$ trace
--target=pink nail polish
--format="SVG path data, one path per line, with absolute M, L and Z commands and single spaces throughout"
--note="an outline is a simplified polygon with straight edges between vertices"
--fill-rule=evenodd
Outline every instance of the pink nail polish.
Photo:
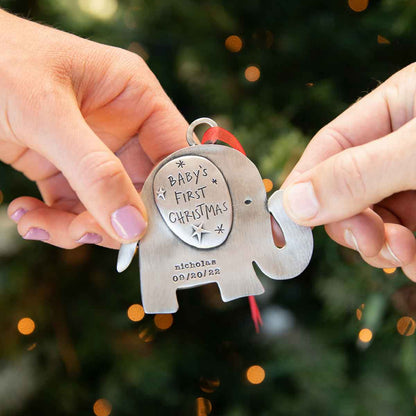
M 121 208 L 114 212 L 111 216 L 111 221 L 114 229 L 118 235 L 122 238 L 127 240 L 131 240 L 139 237 L 145 230 L 147 225 L 146 222 L 139 211 L 135 207 L 128 205 Z
M 95 233 L 85 233 L 81 238 L 77 240 L 77 243 L 88 244 L 97 244 L 101 243 L 103 239 L 102 238 L 101 236 Z
M 23 237 L 24 239 L 29 240 L 34 240 L 45 241 L 49 240 L 50 236 L 48 232 L 40 228 L 33 227 L 32 229 L 31 227 Z
M 27 211 L 25 209 L 21 208 L 19 208 L 10 215 L 10 217 L 14 222 L 18 223 L 19 221 Z

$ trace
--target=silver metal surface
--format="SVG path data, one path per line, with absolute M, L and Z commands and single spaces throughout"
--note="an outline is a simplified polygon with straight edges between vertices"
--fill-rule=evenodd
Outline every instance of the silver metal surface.
M 135 243 L 126 244 L 122 244 L 119 251 L 118 255 L 117 264 L 117 271 L 120 273 L 126 270 L 130 264 L 135 254 L 138 242 L 133 242 Z
M 241 153 L 229 147 L 218 145 L 204 145 L 181 149 L 163 160 L 151 173 L 145 183 L 141 194 L 148 213 L 148 229 L 140 244 L 140 267 L 142 302 L 146 313 L 164 313 L 175 312 L 178 308 L 176 290 L 197 286 L 214 282 L 218 284 L 223 301 L 228 301 L 244 296 L 261 294 L 264 290 L 251 264 L 255 262 L 264 273 L 274 279 L 286 279 L 294 277 L 303 271 L 310 259 L 313 248 L 313 242 L 311 229 L 294 224 L 283 210 L 281 191 L 274 193 L 268 202 L 262 179 L 255 165 Z M 225 181 L 217 195 L 210 197 L 214 204 L 231 198 L 232 210 L 230 229 L 223 227 L 229 234 L 221 244 L 221 239 L 215 239 L 216 248 L 204 248 L 203 244 L 211 236 L 214 223 L 205 221 L 190 221 L 191 227 L 172 228 L 166 220 L 173 209 L 177 197 L 170 195 L 169 183 L 164 182 L 167 174 L 186 168 L 188 162 L 193 168 L 198 157 L 213 164 L 206 179 L 213 177 L 214 173 L 221 172 L 221 180 Z M 273 241 L 270 220 L 270 211 L 282 229 L 286 242 L 284 248 L 277 248 Z M 227 216 L 221 214 L 221 221 L 224 227 Z M 185 163 L 181 169 L 178 164 L 181 160 Z M 182 212 L 186 202 L 180 206 Z M 210 190 L 215 188 L 213 182 Z
M 217 123 L 213 120 L 209 118 L 205 117 L 201 118 L 199 118 L 195 120 L 189 125 L 186 136 L 189 146 L 193 146 L 199 144 L 197 143 L 196 143 L 193 136 L 195 127 L 196 127 L 201 124 L 207 124 L 211 127 L 218 127 Z
M 154 176 L 153 186 L 154 200 L 159 212 L 169 229 L 182 241 L 194 247 L 201 249 L 206 249 L 219 246 L 228 238 L 232 225 L 233 217 L 231 197 L 224 177 L 219 169 L 209 160 L 203 157 L 190 155 L 176 158 L 163 165 Z

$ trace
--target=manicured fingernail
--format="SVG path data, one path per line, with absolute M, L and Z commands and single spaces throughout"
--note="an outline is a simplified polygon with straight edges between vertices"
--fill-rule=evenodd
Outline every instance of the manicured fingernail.
M 315 192 L 313 186 L 311 182 L 303 182 L 305 183 L 300 183 L 289 186 L 286 190 L 286 201 L 288 205 L 289 213 L 295 219 L 303 220 L 307 220 L 311 219 L 317 215 L 319 210 L 319 203 L 316 197 Z
M 393 264 L 399 266 L 401 263 L 400 259 L 395 255 L 387 241 L 386 241 L 382 248 L 380 252 L 380 254 L 384 259 Z
M 145 230 L 147 225 L 146 222 L 139 211 L 135 207 L 128 205 L 121 208 L 114 212 L 111 216 L 111 221 L 114 229 L 118 235 L 122 238 L 127 240 L 131 240 L 137 238 L 141 236 Z
M 14 213 L 10 215 L 10 217 L 14 222 L 18 223 L 19 221 L 27 211 L 25 209 L 21 208 L 18 208 Z
M 346 242 L 350 247 L 354 249 L 358 252 L 360 251 L 358 245 L 357 241 L 355 237 L 350 229 L 346 229 L 344 233 L 344 238 Z
M 49 233 L 46 231 L 40 228 L 33 227 L 32 229 L 31 227 L 23 237 L 24 239 L 28 240 L 32 240 L 47 241 L 50 237 Z
M 103 239 L 102 238 L 101 236 L 95 233 L 85 233 L 81 238 L 76 241 L 77 243 L 88 244 L 97 244 L 101 243 Z

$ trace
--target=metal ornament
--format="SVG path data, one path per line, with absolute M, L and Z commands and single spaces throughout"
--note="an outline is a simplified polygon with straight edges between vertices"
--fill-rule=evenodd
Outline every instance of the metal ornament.
M 242 297 L 261 294 L 265 291 L 253 268 L 253 262 L 270 278 L 278 280 L 293 278 L 300 274 L 309 263 L 313 249 L 312 229 L 295 224 L 284 211 L 282 200 L 283 191 L 276 191 L 268 200 L 262 179 L 255 165 L 242 153 L 226 146 L 213 144 L 197 145 L 193 139 L 193 130 L 198 124 L 205 123 L 216 127 L 215 121 L 206 118 L 194 121 L 188 130 L 187 139 L 190 147 L 179 150 L 166 158 L 155 167 L 145 182 L 141 195 L 148 212 L 148 229 L 139 246 L 139 258 L 142 300 L 145 313 L 172 313 L 178 310 L 176 290 L 216 282 L 224 302 Z M 121 246 L 116 270 L 120 272 L 128 268 L 136 249 L 136 243 Z M 281 227 L 285 240 L 285 246 L 281 248 L 275 246 L 271 230 L 270 213 Z

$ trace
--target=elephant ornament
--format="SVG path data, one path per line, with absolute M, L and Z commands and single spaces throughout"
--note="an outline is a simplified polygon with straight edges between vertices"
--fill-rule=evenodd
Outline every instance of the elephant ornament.
M 218 286 L 224 302 L 242 297 L 264 293 L 264 289 L 253 268 L 253 261 L 264 274 L 273 279 L 280 280 L 296 277 L 306 268 L 312 255 L 313 241 L 311 229 L 295 224 L 285 213 L 282 202 L 283 191 L 275 191 L 268 201 L 262 179 L 256 167 L 245 155 L 230 147 L 214 144 L 194 145 L 192 134 L 195 124 L 208 121 L 210 125 L 217 125 L 211 119 L 197 119 L 189 128 L 187 138 L 191 146 L 177 151 L 166 158 L 155 167 L 145 182 L 141 195 L 148 212 L 148 230 L 139 245 L 139 257 L 142 303 L 146 313 L 171 313 L 179 310 L 175 291 L 215 282 Z M 136 244 L 129 244 L 121 247 L 117 268 L 120 272 L 127 267 L 135 252 Z M 270 213 L 279 225 L 285 238 L 285 245 L 279 249 L 274 243 L 271 228 Z

